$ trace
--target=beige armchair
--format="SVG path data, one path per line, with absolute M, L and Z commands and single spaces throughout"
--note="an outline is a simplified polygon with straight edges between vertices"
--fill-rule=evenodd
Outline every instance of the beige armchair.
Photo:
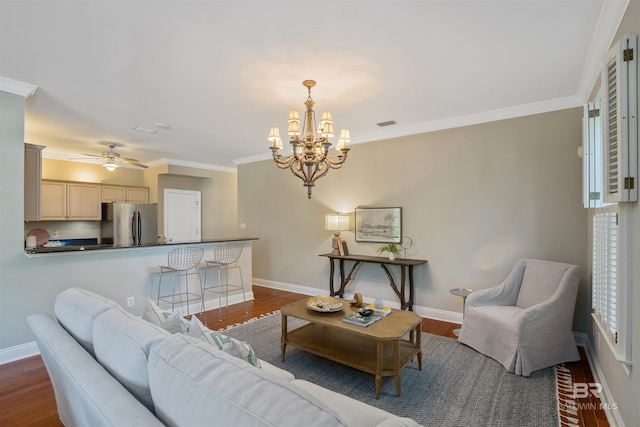
M 459 336 L 459 341 L 500 362 L 509 372 L 527 377 L 534 371 L 560 363 L 579 360 L 580 358 L 572 332 L 572 322 L 579 281 L 578 267 L 574 265 L 531 259 L 524 259 L 518 261 L 503 283 L 495 287 L 474 292 L 467 297 L 466 301 L 464 321 Z

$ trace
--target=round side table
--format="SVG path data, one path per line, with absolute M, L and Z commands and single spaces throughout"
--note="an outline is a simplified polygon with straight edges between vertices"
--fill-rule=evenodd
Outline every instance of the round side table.
M 472 290 L 464 288 L 453 288 L 455 289 L 450 289 L 450 293 L 453 295 L 458 296 L 463 298 L 463 320 L 464 318 L 464 312 L 466 299 L 468 295 L 472 293 Z M 459 328 L 453 330 L 454 335 L 459 336 L 460 330 Z

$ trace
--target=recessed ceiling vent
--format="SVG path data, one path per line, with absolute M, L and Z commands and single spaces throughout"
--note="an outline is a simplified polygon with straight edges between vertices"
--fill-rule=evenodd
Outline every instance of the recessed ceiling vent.
M 376 124 L 380 127 L 384 127 L 393 125 L 397 124 L 397 121 L 393 120 L 388 120 L 390 121 L 386 121 L 378 123 Z

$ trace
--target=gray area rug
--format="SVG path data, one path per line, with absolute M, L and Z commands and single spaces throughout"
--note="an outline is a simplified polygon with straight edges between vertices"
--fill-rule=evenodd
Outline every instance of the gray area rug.
M 453 339 L 422 333 L 423 371 L 418 370 L 416 361 L 411 362 L 402 370 L 402 395 L 396 397 L 394 377 L 384 377 L 379 400 L 375 400 L 375 389 L 373 376 L 288 346 L 284 363 L 280 356 L 281 317 L 278 313 L 223 331 L 228 335 L 247 342 L 251 345 L 259 358 L 290 372 L 297 378 L 309 381 L 400 416 L 412 418 L 424 426 L 488 426 L 495 427 L 534 426 L 558 426 L 555 372 L 553 368 L 536 371 L 527 379 L 509 373 L 497 362 L 476 352 Z M 289 328 L 296 327 L 297 319 L 289 318 Z

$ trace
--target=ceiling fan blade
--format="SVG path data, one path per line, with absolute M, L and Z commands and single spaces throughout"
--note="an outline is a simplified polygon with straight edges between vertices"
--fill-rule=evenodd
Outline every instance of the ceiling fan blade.
M 135 162 L 139 163 L 140 161 L 136 159 L 132 158 L 128 158 L 120 157 L 121 160 L 129 162 Z
M 143 168 L 148 168 L 148 166 L 138 162 L 139 161 L 134 161 L 134 159 L 120 158 L 119 160 L 124 163 Z
M 89 154 L 84 153 L 80 153 L 81 155 L 86 156 L 97 158 L 99 159 L 103 157 L 104 156 L 99 155 Z

